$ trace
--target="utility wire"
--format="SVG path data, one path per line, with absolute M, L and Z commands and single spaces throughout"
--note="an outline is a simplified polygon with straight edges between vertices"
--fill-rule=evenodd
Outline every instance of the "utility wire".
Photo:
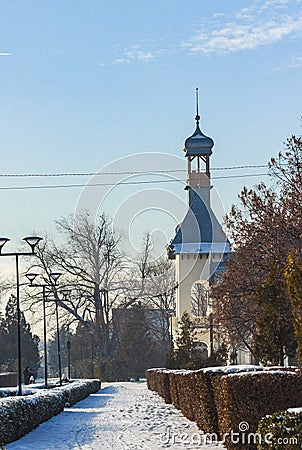
M 42 173 L 4 174 L 0 174 L 0 177 L 5 178 L 12 178 L 47 177 L 56 177 L 79 176 L 93 176 L 116 175 L 141 175 L 158 173 L 159 174 L 173 173 L 182 172 L 187 172 L 187 169 L 172 169 L 170 170 L 161 170 L 139 171 L 133 171 L 111 172 L 94 172 L 72 173 Z M 225 170 L 233 170 L 255 168 L 267 168 L 267 165 L 243 165 L 241 166 L 221 167 L 211 168 L 212 171 Z
M 181 182 L 185 183 L 187 180 L 172 179 L 167 180 L 154 180 L 138 181 L 134 181 L 111 183 L 103 183 L 81 184 L 76 184 L 54 185 L 49 185 L 27 186 L 0 186 L 0 190 L 5 191 L 19 190 L 42 189 L 47 189 L 70 188 L 88 187 L 107 186 L 132 185 L 151 184 L 166 183 L 177 182 Z M 210 179 L 217 179 L 215 180 L 224 179 L 245 178 L 249 177 L 262 176 L 269 176 L 269 173 L 258 173 L 256 174 L 232 175 L 227 176 L 213 177 Z

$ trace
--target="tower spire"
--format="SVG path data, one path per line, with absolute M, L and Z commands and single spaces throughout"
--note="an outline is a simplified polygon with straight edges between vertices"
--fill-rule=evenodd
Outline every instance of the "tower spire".
M 199 102 L 198 87 L 196 87 L 196 114 L 195 118 L 197 127 L 199 126 L 200 117 L 199 114 Z

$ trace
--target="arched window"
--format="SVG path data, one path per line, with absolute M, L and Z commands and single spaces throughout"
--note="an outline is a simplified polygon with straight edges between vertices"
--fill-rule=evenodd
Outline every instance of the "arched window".
M 202 317 L 207 316 L 209 303 L 209 290 L 208 283 L 199 280 L 195 282 L 192 286 L 191 291 L 191 312 L 193 316 Z

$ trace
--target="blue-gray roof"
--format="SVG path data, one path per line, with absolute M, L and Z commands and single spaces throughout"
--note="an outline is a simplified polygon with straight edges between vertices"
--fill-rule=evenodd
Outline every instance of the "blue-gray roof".
M 203 254 L 204 253 L 230 253 L 230 245 L 220 224 L 211 208 L 206 206 L 203 200 L 193 188 L 189 188 L 190 190 L 191 205 L 183 221 L 178 227 L 176 231 L 176 234 L 170 245 L 171 248 L 174 254 L 187 253 Z

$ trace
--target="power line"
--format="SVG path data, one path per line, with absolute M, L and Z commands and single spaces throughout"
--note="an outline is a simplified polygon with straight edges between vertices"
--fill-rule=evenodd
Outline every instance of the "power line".
M 138 181 L 134 181 L 111 183 L 76 184 L 52 185 L 23 186 L 0 186 L 0 190 L 4 191 L 21 190 L 25 190 L 50 189 L 73 188 L 87 187 L 108 186 L 130 185 L 153 184 L 163 183 L 180 182 L 185 183 L 187 180 L 173 179 L 167 180 L 154 180 Z M 226 176 L 214 177 L 211 178 L 212 180 L 242 178 L 261 176 L 269 176 L 269 173 L 259 173 L 255 174 L 231 175 Z
M 133 175 L 158 174 L 165 174 L 172 173 L 187 172 L 187 169 L 172 169 L 170 170 L 161 170 L 139 171 L 132 171 L 110 172 L 91 172 L 59 173 L 33 173 L 11 174 L 0 174 L 0 178 L 19 178 L 42 177 L 56 177 L 79 176 L 94 176 L 117 175 Z M 243 165 L 241 166 L 219 167 L 210 168 L 212 171 L 227 170 L 252 169 L 257 168 L 266 168 L 268 165 Z

